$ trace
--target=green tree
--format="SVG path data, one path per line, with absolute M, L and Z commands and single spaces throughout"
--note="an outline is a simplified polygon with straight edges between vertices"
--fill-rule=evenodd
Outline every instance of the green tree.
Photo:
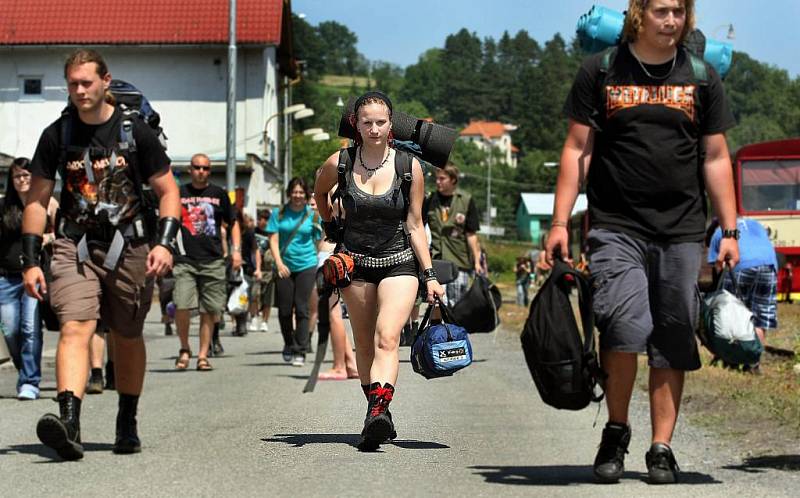
M 439 48 L 435 48 L 425 51 L 419 58 L 417 63 L 406 67 L 404 82 L 400 92 L 400 98 L 404 101 L 418 101 L 431 113 L 436 120 L 447 120 L 442 96 L 443 80 L 443 74 L 442 62 L 443 50 Z
M 462 28 L 458 33 L 447 37 L 442 58 L 442 69 L 445 76 L 442 82 L 443 94 L 448 99 L 448 122 L 455 124 L 466 124 L 471 118 L 479 117 L 482 106 L 480 90 L 481 86 L 480 70 L 483 62 L 482 44 L 476 34 L 470 32 Z
M 364 60 L 356 48 L 358 39 L 356 34 L 349 30 L 346 26 L 335 21 L 323 21 L 317 27 L 317 33 L 320 39 L 324 41 L 322 45 L 322 56 L 324 63 L 323 71 L 327 74 L 358 75 L 366 75 L 367 69 L 364 65 Z
M 310 137 L 297 134 L 292 139 L 292 172 L 293 176 L 299 176 L 305 179 L 309 185 L 313 185 L 316 171 L 327 159 L 332 154 L 340 148 L 340 141 L 336 137 L 326 141 L 315 142 Z

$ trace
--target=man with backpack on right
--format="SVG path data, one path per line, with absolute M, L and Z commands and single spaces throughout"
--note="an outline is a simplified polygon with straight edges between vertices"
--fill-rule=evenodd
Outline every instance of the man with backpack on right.
M 713 69 L 681 44 L 694 27 L 694 0 L 629 0 L 621 44 L 587 59 L 579 70 L 564 108 L 570 123 L 560 162 L 552 225 L 546 246 L 548 263 L 558 256 L 568 260 L 568 220 L 581 185 L 585 182 L 589 205 L 590 230 L 587 239 L 595 322 L 600 332 L 601 364 L 608 376 L 605 386 L 609 418 L 592 468 L 597 482 L 616 483 L 624 474 L 624 458 L 632 435 L 628 412 L 637 370 L 637 354 L 647 352 L 649 367 L 649 392 L 652 429 L 651 446 L 645 457 L 650 484 L 677 483 L 680 472 L 671 447 L 686 372 L 701 368 L 695 333 L 699 307 L 696 284 L 702 256 L 706 211 L 706 189 L 723 231 L 716 265 L 735 265 L 739 260 L 732 169 L 724 132 L 736 124 L 727 105 L 722 83 Z

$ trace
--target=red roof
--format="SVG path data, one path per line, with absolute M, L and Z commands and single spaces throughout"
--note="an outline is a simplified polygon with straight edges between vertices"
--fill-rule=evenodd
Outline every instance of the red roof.
M 169 44 L 228 44 L 228 0 L 104 0 L 100 2 L 87 2 L 83 0 L 0 0 L 0 45 L 16 45 Z M 280 45 L 283 13 L 290 13 L 289 0 L 237 0 L 237 42 L 244 44 Z
M 469 136 L 480 135 L 486 139 L 493 138 L 500 138 L 503 134 L 508 133 L 503 123 L 495 121 L 472 121 L 465 129 L 460 132 L 460 136 Z

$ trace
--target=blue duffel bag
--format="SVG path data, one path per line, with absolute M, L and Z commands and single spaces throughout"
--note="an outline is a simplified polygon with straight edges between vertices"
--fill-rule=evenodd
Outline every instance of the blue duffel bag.
M 437 297 L 437 303 L 428 307 L 413 343 L 411 350 L 411 363 L 414 371 L 428 379 L 449 376 L 471 364 L 473 356 L 468 332 L 461 326 L 454 324 L 447 311 L 447 307 L 440 304 Z M 439 306 L 442 316 L 442 322 L 429 326 L 430 316 L 434 306 Z

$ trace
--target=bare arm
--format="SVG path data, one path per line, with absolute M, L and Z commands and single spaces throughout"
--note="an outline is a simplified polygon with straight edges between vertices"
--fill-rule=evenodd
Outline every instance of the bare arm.
M 238 271 L 242 264 L 241 232 L 240 225 L 238 219 L 235 219 L 232 225 L 231 230 L 232 247 L 230 252 L 232 268 L 234 271 Z
M 27 202 L 23 214 L 23 218 L 22 233 L 42 235 L 45 229 L 48 215 L 47 210 L 54 186 L 54 181 L 36 176 L 31 176 L 31 183 L 29 191 L 27 195 Z
M 724 134 L 715 134 L 703 137 L 704 147 L 706 151 L 706 157 L 703 169 L 705 183 L 714 211 L 717 215 L 722 229 L 736 229 L 736 210 L 732 166 L 726 140 Z M 731 238 L 722 238 L 720 242 L 719 254 L 716 265 L 720 271 L 726 259 L 732 268 L 739 262 L 738 242 Z
M 179 220 L 181 217 L 181 209 L 179 188 L 169 168 L 158 172 L 148 178 L 148 182 L 152 189 L 159 199 L 159 214 L 160 218 L 164 218 L 171 217 Z M 163 276 L 172 268 L 173 260 L 170 250 L 165 247 L 160 245 L 155 245 L 148 254 L 147 263 L 147 275 Z
M 568 233 L 566 225 L 570 218 L 573 207 L 582 183 L 585 182 L 590 163 L 594 139 L 594 131 L 588 126 L 570 119 L 568 133 L 561 156 L 554 203 L 553 220 L 546 245 L 546 259 L 549 264 L 553 263 L 554 253 L 559 252 L 564 261 L 568 261 Z
M 269 248 L 275 262 L 275 268 L 277 268 L 279 278 L 285 278 L 289 276 L 291 272 L 289 270 L 282 260 L 280 252 L 279 237 L 279 233 L 276 232 L 269 234 Z
M 329 193 L 337 183 L 338 179 L 338 170 L 337 172 L 339 152 L 336 152 L 329 157 L 317 171 L 314 189 L 314 196 L 320 216 L 324 221 L 330 221 L 332 214 Z
M 424 188 L 424 176 L 420 165 L 417 159 L 413 159 L 412 166 L 412 183 L 410 191 L 410 204 L 406 221 L 407 228 L 409 231 L 411 245 L 419 263 L 422 269 L 427 269 L 432 267 L 431 257 L 425 232 L 422 216 L 422 206 L 425 195 Z M 444 295 L 444 291 L 440 284 L 436 281 L 431 281 L 426 283 L 428 288 L 427 297 L 429 303 L 434 303 L 434 294 L 440 298 Z
M 23 214 L 22 234 L 43 235 L 47 219 L 47 209 L 54 185 L 54 181 L 32 175 L 30 188 L 28 192 L 26 205 Z M 38 300 L 43 300 L 43 295 L 47 293 L 47 287 L 43 272 L 39 266 L 35 266 L 23 269 L 23 284 L 27 293 Z
M 475 273 L 477 274 L 481 273 L 480 258 L 480 248 L 479 239 L 476 233 L 472 232 L 467 232 L 466 235 L 467 243 L 472 255 L 473 264 Z

